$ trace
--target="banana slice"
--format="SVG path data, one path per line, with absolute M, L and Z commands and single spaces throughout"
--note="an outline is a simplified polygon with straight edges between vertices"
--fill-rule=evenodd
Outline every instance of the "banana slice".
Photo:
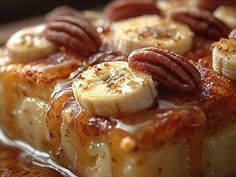
M 147 15 L 149 16 L 144 16 L 133 18 L 119 22 L 115 23 L 113 27 L 114 33 L 114 47 L 121 51 L 124 55 L 128 55 L 134 50 L 138 48 L 151 47 L 155 47 L 163 49 L 167 49 L 171 51 L 174 51 L 180 54 L 187 52 L 191 48 L 192 44 L 193 37 L 193 33 L 188 26 L 174 22 L 169 19 L 163 19 L 157 16 L 153 15 Z
M 139 111 L 143 110 L 152 106 L 157 95 L 157 91 L 155 87 L 151 76 L 145 73 L 133 70 L 129 67 L 127 62 L 115 61 L 117 62 L 107 62 L 99 64 L 89 68 L 85 71 L 74 81 L 73 86 L 73 90 L 74 94 L 81 106 L 85 107 L 86 109 L 95 114 L 101 116 L 105 116 L 124 115 L 133 113 Z
M 236 40 L 234 39 L 221 39 L 220 41 L 215 43 L 214 45 L 212 57 L 213 61 L 213 70 L 218 73 L 225 76 L 230 78 L 231 79 L 236 80 Z
M 236 28 L 236 7 L 230 6 L 221 6 L 217 8 L 214 12 L 214 16 L 226 24 L 231 28 Z
M 196 0 L 179 0 L 181 1 L 175 0 L 157 0 L 157 3 L 156 1 L 157 6 L 161 9 L 164 14 L 168 14 L 170 12 L 174 10 L 176 10 L 176 8 L 188 7 L 192 8 L 190 7 L 196 7 L 197 5 L 197 4 Z
M 44 25 L 40 25 L 38 26 L 28 27 L 17 32 L 8 40 L 7 44 L 6 44 L 9 55 L 12 59 L 22 61 L 30 61 L 43 58 L 54 52 L 56 48 L 56 46 L 41 36 L 42 32 L 44 31 L 46 26 Z

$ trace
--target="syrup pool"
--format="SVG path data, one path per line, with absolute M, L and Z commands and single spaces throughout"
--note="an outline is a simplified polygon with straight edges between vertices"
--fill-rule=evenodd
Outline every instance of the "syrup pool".
M 7 177 L 16 176 L 14 177 L 23 176 L 35 176 L 39 177 L 41 176 L 60 177 L 67 176 L 73 177 L 77 177 L 73 173 L 66 169 L 60 166 L 56 163 L 50 158 L 49 154 L 36 150 L 32 147 L 31 146 L 26 144 L 21 141 L 13 141 L 8 138 L 3 132 L 0 128 L 0 176 Z

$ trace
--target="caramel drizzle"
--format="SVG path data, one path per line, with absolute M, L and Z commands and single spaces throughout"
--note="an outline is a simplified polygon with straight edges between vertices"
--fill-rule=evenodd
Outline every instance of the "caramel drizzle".
M 81 66 L 75 71 L 71 73 L 69 78 L 68 79 L 60 80 L 56 85 L 51 97 L 51 101 L 49 111 L 48 109 L 46 120 L 47 118 L 47 124 L 49 132 L 49 141 L 52 152 L 55 158 L 56 158 L 64 163 L 63 165 L 67 165 L 66 159 L 67 159 L 61 148 L 61 146 L 60 142 L 61 136 L 60 129 L 62 121 L 61 115 L 63 108 L 64 104 L 69 98 L 73 96 L 72 85 L 74 78 L 76 78 L 84 69 L 85 68 Z
M 86 67 L 82 66 L 80 67 L 75 71 L 71 73 L 68 79 L 66 79 L 58 81 L 55 87 L 51 97 L 51 104 L 57 100 L 57 99 L 66 94 L 72 94 L 73 90 L 72 92 L 72 85 L 73 81 L 81 72 L 85 70 L 85 68 Z

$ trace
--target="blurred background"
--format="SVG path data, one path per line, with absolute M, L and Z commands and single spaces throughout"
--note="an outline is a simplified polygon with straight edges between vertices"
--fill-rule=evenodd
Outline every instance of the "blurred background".
M 44 14 L 48 12 L 54 8 L 60 5 L 68 5 L 80 10 L 102 6 L 103 6 L 111 0 L 0 0 L 0 25 L 6 23 L 7 23 L 21 19 Z

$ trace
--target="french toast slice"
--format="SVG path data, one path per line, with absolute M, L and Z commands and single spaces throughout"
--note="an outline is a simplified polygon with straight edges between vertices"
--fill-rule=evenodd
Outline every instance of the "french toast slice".
M 66 53 L 61 52 L 53 54 L 46 59 L 40 61 L 24 64 L 26 63 L 12 63 L 4 51 L 1 54 L 2 63 L 1 68 L 1 96 L 0 100 L 1 104 L 1 111 L 0 120 L 2 128 L 6 131 L 8 136 L 15 139 L 23 139 L 28 143 L 35 146 L 41 150 L 49 150 L 48 141 L 48 132 L 46 126 L 46 121 L 45 117 L 48 109 L 52 91 L 53 91 L 55 85 L 58 80 L 67 78 L 70 74 L 80 66 L 82 61 L 82 56 L 80 61 L 76 55 L 76 57 Z M 5 64 L 3 60 L 5 60 Z
M 235 137 L 236 139 L 235 112 L 236 100 L 234 90 L 234 85 L 228 84 L 228 81 L 219 79 L 215 73 L 200 62 L 199 61 L 198 66 L 202 76 L 201 91 L 199 96 L 162 94 L 163 96 L 159 102 L 159 110 L 152 109 L 129 117 L 107 119 L 92 115 L 78 105 L 74 97 L 70 95 L 65 101 L 60 118 L 62 123 L 54 127 L 54 120 L 49 116 L 48 122 L 49 130 L 52 134 L 51 139 L 58 141 L 53 143 L 57 148 L 54 152 L 59 160 L 64 159 L 68 160 L 75 166 L 76 172 L 82 176 L 123 176 L 127 177 L 136 176 L 141 177 L 147 175 L 151 177 L 160 176 L 209 176 L 234 176 L 235 172 L 235 160 L 234 155 L 236 151 Z M 57 131 L 60 131 L 61 138 L 55 137 Z M 70 147 L 64 142 L 71 143 Z M 66 129 L 61 125 L 66 125 Z

